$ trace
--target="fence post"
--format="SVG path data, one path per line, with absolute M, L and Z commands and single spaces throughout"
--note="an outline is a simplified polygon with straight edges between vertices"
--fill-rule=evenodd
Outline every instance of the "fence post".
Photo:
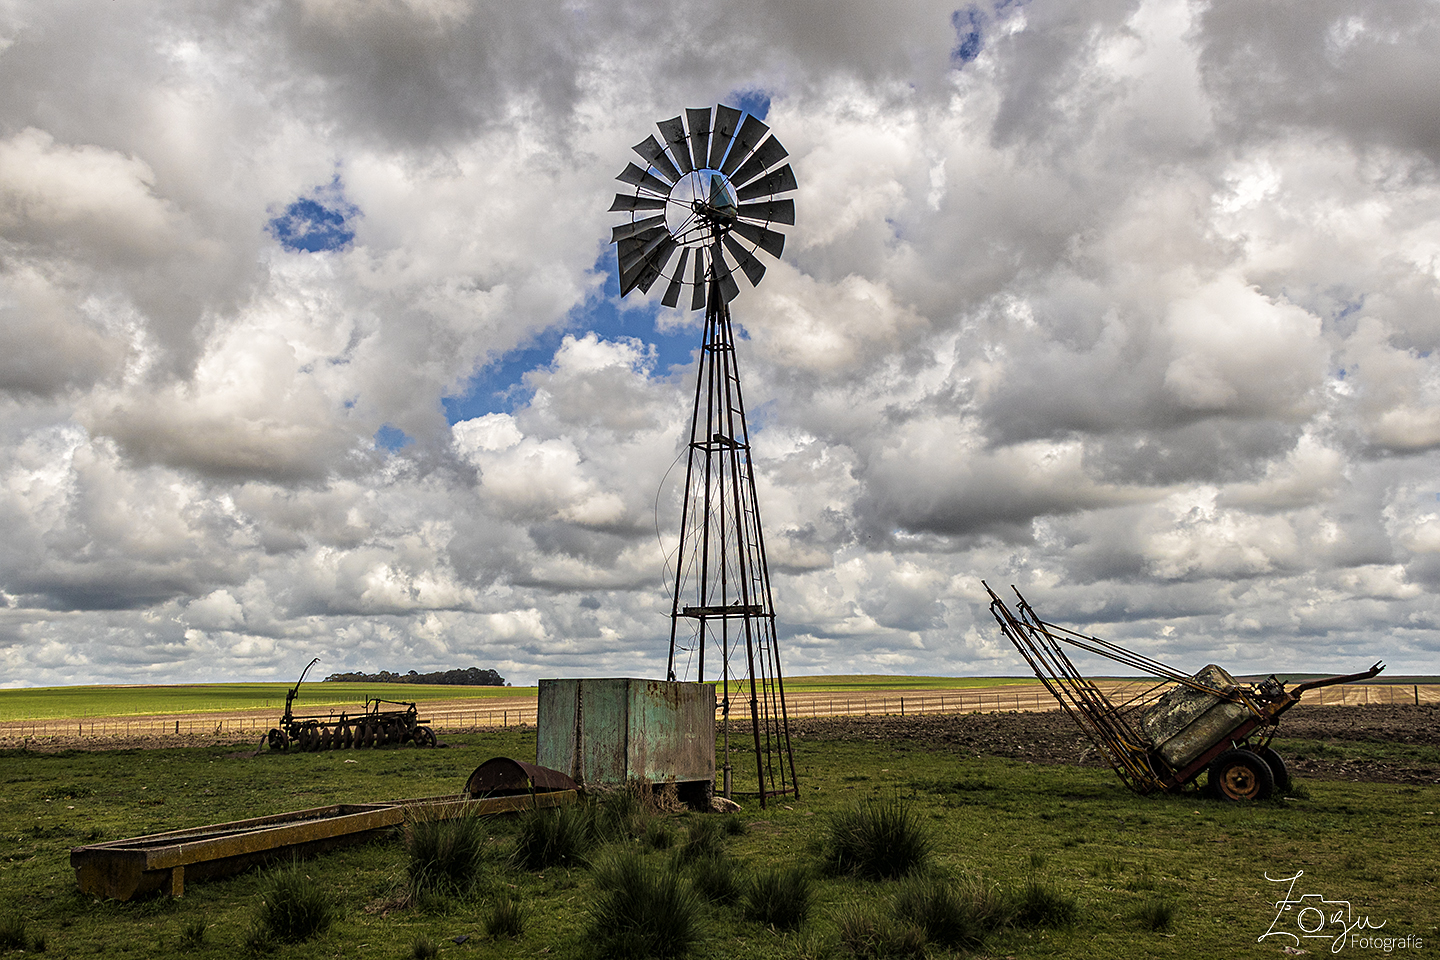
M 900 699 L 900 714 L 902 717 L 905 716 L 905 702 L 903 696 Z

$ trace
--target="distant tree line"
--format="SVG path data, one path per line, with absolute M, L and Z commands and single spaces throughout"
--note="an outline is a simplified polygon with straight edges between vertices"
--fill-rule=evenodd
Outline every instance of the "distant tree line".
M 508 685 L 505 679 L 493 669 L 481 669 L 475 666 L 465 669 L 454 669 L 422 674 L 412 670 L 405 675 L 384 671 L 375 674 L 355 673 L 338 673 L 325 677 L 326 681 L 389 683 L 409 683 L 435 685 L 461 685 L 504 686 Z

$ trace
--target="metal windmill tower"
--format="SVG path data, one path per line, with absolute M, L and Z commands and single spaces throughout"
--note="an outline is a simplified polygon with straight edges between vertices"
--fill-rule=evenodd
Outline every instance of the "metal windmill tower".
M 662 277 L 667 282 L 661 303 L 674 308 L 688 289 L 690 310 L 705 309 L 705 332 L 699 359 L 672 604 L 668 679 L 714 680 L 719 687 L 723 724 L 723 793 L 732 795 L 732 759 L 749 751 L 731 744 L 731 710 L 740 709 L 742 730 L 747 718 L 760 802 L 781 794 L 798 795 L 776 631 L 776 616 L 767 562 L 729 306 L 739 292 L 735 266 L 756 286 L 766 270 L 756 251 L 779 258 L 785 239 L 771 224 L 794 224 L 794 200 L 775 198 L 797 187 L 790 164 L 776 167 L 788 153 L 759 118 L 723 104 L 659 122 L 663 145 L 653 134 L 633 148 L 647 166 L 630 163 L 617 179 L 633 186 L 632 192 L 617 194 L 611 210 L 629 215 L 614 231 L 622 296 L 637 288 L 646 293 Z

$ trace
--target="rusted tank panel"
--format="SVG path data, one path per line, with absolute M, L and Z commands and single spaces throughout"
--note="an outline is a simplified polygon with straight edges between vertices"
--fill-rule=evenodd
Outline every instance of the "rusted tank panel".
M 627 678 L 541 680 L 539 686 L 537 764 L 564 771 L 581 784 L 620 785 L 635 777 L 657 782 L 713 782 L 715 773 L 714 688 L 709 684 L 672 682 Z
M 495 757 L 482 764 L 473 771 L 466 785 L 466 793 L 473 797 L 498 796 L 577 789 L 577 785 L 573 779 L 562 772 L 505 757 Z
M 1251 714 L 1244 704 L 1225 700 L 1213 694 L 1181 684 L 1164 694 L 1140 718 L 1141 727 L 1163 759 L 1177 770 L 1187 765 L 1241 724 Z M 1238 686 L 1234 678 L 1217 665 L 1210 664 L 1192 677 L 1195 682 L 1227 693 Z

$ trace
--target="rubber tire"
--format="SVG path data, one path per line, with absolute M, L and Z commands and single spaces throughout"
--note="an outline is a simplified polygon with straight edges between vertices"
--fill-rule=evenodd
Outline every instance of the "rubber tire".
M 1228 802 L 1268 800 L 1274 793 L 1274 776 L 1270 767 L 1262 757 L 1247 749 L 1235 749 L 1222 754 L 1209 766 L 1208 781 L 1212 797 Z
M 1293 784 L 1286 765 L 1282 757 L 1270 746 L 1257 747 L 1254 752 L 1264 760 L 1270 768 L 1274 783 L 1274 789 L 1277 796 L 1284 796 L 1288 794 Z

